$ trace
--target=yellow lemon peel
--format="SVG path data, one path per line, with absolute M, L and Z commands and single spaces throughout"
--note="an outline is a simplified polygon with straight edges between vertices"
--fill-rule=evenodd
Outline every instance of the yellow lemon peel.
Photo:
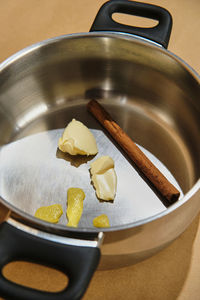
M 101 214 L 103 215 L 100 215 L 94 218 L 93 221 L 93 225 L 96 227 L 102 228 L 102 227 L 106 228 L 104 227 L 110 227 L 108 216 L 105 214 Z
M 66 214 L 68 219 L 68 223 L 67 226 L 76 227 L 78 226 L 80 219 L 82 215 L 83 209 L 83 201 L 85 198 L 85 194 L 83 190 L 79 188 L 69 188 L 67 192 L 67 210 Z
M 59 204 L 55 204 L 48 206 L 44 206 L 37 209 L 35 213 L 35 217 L 36 217 L 42 220 L 52 223 L 58 223 L 58 222 L 60 218 L 63 213 L 63 210 L 61 205 Z

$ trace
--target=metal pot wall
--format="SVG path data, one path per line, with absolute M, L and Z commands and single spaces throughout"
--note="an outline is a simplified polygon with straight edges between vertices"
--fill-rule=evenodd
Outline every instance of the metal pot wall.
M 152 153 L 167 166 L 176 179 L 184 194 L 180 200 L 158 213 L 150 209 L 147 216 L 134 220 L 128 208 L 111 217 L 116 223 L 102 232 L 94 228 L 89 228 L 84 224 L 76 229 L 50 224 L 35 218 L 29 212 L 30 203 L 28 198 L 25 203 L 18 197 L 11 201 L 2 196 L 2 184 L 1 190 L 0 263 L 1 268 L 10 261 L 18 259 L 32 260 L 53 265 L 62 270 L 69 276 L 69 284 L 65 291 L 54 294 L 34 290 L 14 284 L 0 275 L 0 295 L 7 298 L 26 299 L 79 299 L 83 294 L 99 262 L 101 246 L 101 268 L 111 268 L 136 262 L 155 253 L 170 243 L 187 228 L 199 211 L 200 184 L 199 175 L 200 166 L 199 155 L 200 151 L 199 132 L 200 106 L 199 99 L 200 93 L 199 76 L 184 62 L 166 49 L 169 39 L 172 23 L 170 14 L 160 7 L 134 2 L 115 0 L 107 3 L 101 8 L 92 26 L 90 33 L 66 35 L 47 40 L 27 48 L 14 55 L 0 65 L 0 110 L 1 146 L 31 135 L 45 131 L 62 128 L 74 117 L 81 120 L 90 128 L 96 129 L 97 125 L 87 112 L 85 106 L 90 99 L 99 99 L 118 121 L 121 126 L 134 140 Z M 157 19 L 159 23 L 155 28 L 143 29 L 118 24 L 111 19 L 114 12 L 121 12 Z M 131 194 L 129 201 L 134 201 Z

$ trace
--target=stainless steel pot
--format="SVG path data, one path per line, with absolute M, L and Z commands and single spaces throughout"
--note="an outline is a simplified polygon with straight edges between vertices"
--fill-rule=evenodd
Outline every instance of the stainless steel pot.
M 9 58 L 0 65 L 0 141 L 2 146 L 35 134 L 65 127 L 67 122 L 76 117 L 93 129 L 100 129 L 84 107 L 91 98 L 99 99 L 126 132 L 140 145 L 152 153 L 167 166 L 182 189 L 184 196 L 174 204 L 156 213 L 151 205 L 147 217 L 140 216 L 135 219 L 132 218 L 132 209 L 117 210 L 117 214 L 113 214 L 111 220 L 115 224 L 102 232 L 83 223 L 79 228 L 75 229 L 60 225 L 54 225 L 34 218 L 29 211 L 30 199 L 23 195 L 11 201 L 2 196 L 3 186 L 1 180 L 0 191 L 1 195 L 0 258 L 1 273 L 0 278 L 0 295 L 7 298 L 26 299 L 78 299 L 82 296 L 99 261 L 101 248 L 101 268 L 111 268 L 133 263 L 146 258 L 160 250 L 174 240 L 187 228 L 199 211 L 200 183 L 199 177 L 200 169 L 200 144 L 199 140 L 200 120 L 200 78 L 188 65 L 175 55 L 166 50 L 171 30 L 171 16 L 167 11 L 157 6 L 127 1 L 115 0 L 107 3 L 101 8 L 89 33 L 67 35 L 40 42 L 23 50 Z M 53 265 L 62 270 L 69 276 L 69 285 L 64 291 L 54 294 L 34 290 L 17 285 L 4 278 L 1 268 L 9 262 L 18 259 L 32 260 Z M 114 12 L 122 12 L 156 19 L 160 22 L 156 27 L 148 29 L 138 28 L 118 24 L 111 19 Z M 131 193 L 127 203 L 134 203 Z M 146 209 L 142 201 L 140 205 L 141 211 Z

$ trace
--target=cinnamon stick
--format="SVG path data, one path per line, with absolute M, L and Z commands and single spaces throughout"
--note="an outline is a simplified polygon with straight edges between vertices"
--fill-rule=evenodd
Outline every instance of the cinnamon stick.
M 123 130 L 112 118 L 108 112 L 95 100 L 91 100 L 87 105 L 89 111 L 111 135 L 114 139 L 121 147 L 125 151 L 129 157 L 155 187 L 164 198 L 167 199 L 170 204 L 174 202 L 179 199 L 180 193 L 175 186 L 171 184 L 168 180 L 158 169 L 147 157 L 133 141 Z

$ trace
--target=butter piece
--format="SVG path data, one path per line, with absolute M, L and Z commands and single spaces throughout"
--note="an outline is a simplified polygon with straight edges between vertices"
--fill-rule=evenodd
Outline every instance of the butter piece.
M 110 200 L 114 200 L 116 192 L 117 182 L 117 177 L 114 168 L 114 162 L 111 157 L 107 156 L 102 156 L 92 163 L 91 164 L 91 178 L 93 183 L 96 190 L 96 194 L 99 199 L 108 201 Z
M 99 158 L 92 163 L 91 164 L 91 172 L 92 176 L 94 174 L 102 174 L 108 170 L 112 168 L 114 168 L 114 162 L 112 158 L 108 156 L 103 156 Z
M 103 215 L 100 215 L 94 218 L 93 220 L 93 224 L 94 226 L 99 228 L 106 227 L 110 227 L 108 216 L 105 214 L 101 214 Z
M 37 209 L 35 213 L 35 217 L 36 217 L 45 221 L 52 223 L 58 223 L 58 222 L 60 218 L 63 213 L 62 206 L 59 204 L 55 204 L 48 206 L 44 206 Z
M 93 155 L 97 154 L 98 150 L 97 148 L 96 141 L 91 131 L 81 122 L 74 119 L 67 125 L 67 126 L 64 131 L 62 137 L 59 139 L 58 144 L 59 149 L 63 152 L 66 152 L 72 155 Z
M 68 219 L 68 223 L 67 226 L 76 227 L 77 227 L 79 222 L 82 215 L 83 209 L 83 201 L 85 198 L 85 194 L 83 190 L 79 188 L 69 188 L 67 192 L 67 212 L 66 214 Z

